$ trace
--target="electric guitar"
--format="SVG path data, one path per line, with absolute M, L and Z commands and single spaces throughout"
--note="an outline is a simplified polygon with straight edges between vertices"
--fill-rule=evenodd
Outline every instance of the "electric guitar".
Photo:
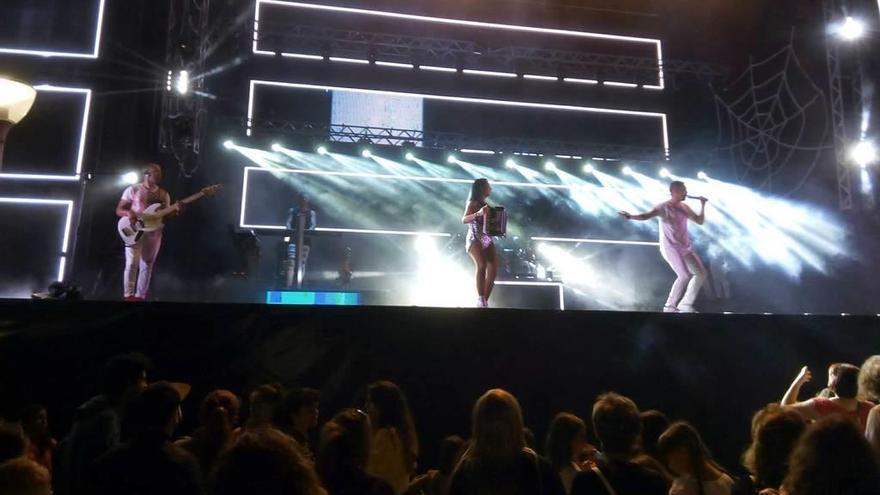
M 185 198 L 170 206 L 163 208 L 160 203 L 155 203 L 150 205 L 142 212 L 138 215 L 138 219 L 133 225 L 128 216 L 119 219 L 118 224 L 118 232 L 125 245 L 130 247 L 137 244 L 145 232 L 151 232 L 162 229 L 164 225 L 164 217 L 179 210 L 177 204 L 188 204 L 204 197 L 212 195 L 224 187 L 220 183 L 203 188 L 199 192 Z

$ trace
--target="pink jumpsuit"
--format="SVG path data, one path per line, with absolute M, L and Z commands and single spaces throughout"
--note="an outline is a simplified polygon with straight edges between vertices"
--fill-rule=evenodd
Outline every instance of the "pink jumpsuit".
M 146 232 L 134 246 L 125 246 L 124 297 L 134 296 L 145 299 L 149 288 L 152 271 L 162 242 L 162 229 L 151 232 Z M 141 184 L 127 187 L 122 196 L 122 200 L 131 202 L 131 210 L 139 214 L 152 204 L 159 203 L 164 207 L 170 206 L 170 196 L 166 191 L 158 187 L 153 191 L 149 191 Z
M 684 204 L 667 201 L 657 207 L 660 222 L 659 237 L 661 255 L 677 275 L 664 308 L 665 311 L 693 311 L 693 304 L 705 279 L 706 271 L 700 259 L 694 251 L 688 233 L 688 218 Z

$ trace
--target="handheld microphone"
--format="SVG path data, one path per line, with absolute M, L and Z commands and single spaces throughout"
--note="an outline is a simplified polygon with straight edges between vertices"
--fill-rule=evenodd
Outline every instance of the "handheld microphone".
M 691 199 L 697 200 L 701 200 L 705 199 L 708 203 L 708 199 L 706 199 L 700 196 L 697 196 L 687 195 L 686 198 Z

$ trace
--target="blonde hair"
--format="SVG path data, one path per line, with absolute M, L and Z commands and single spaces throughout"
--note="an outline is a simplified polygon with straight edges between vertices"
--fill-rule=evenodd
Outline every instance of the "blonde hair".
M 525 450 L 524 424 L 520 406 L 516 398 L 507 391 L 500 389 L 493 389 L 488 391 L 477 400 L 474 406 L 472 417 L 472 443 L 465 457 L 488 463 L 504 462 L 512 459 Z

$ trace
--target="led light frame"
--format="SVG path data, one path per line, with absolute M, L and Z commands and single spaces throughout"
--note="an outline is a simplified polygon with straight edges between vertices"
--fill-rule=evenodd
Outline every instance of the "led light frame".
M 286 230 L 285 226 L 277 225 L 245 224 L 245 214 L 247 202 L 247 193 L 250 171 L 257 171 L 273 173 L 287 173 L 305 175 L 340 177 L 352 177 L 369 178 L 385 180 L 402 180 L 406 181 L 472 184 L 474 180 L 452 178 L 383 174 L 364 172 L 352 172 L 275 168 L 268 168 L 256 166 L 245 166 L 243 172 L 242 193 L 240 211 L 239 227 L 249 229 Z M 439 237 L 452 237 L 451 233 L 437 233 L 410 231 L 355 229 L 317 228 L 316 231 L 375 234 L 402 235 L 421 235 Z M 659 246 L 659 242 L 637 241 L 627 241 L 592 239 L 578 239 L 543 237 L 532 237 L 533 240 L 552 242 L 584 242 L 602 244 L 643 245 Z M 560 189 L 567 190 L 576 189 L 580 186 L 572 185 L 531 183 L 527 182 L 493 181 L 494 186 L 521 187 L 529 187 L 539 189 Z
M 56 281 L 63 281 L 66 268 L 71 228 L 73 217 L 74 202 L 71 200 L 60 200 L 32 198 L 0 197 L 0 204 L 17 204 L 38 205 L 67 206 L 65 225 L 62 235 L 62 240 Z
M 81 176 L 83 162 L 88 130 L 92 93 L 91 89 L 58 86 L 54 86 L 49 84 L 44 84 L 33 87 L 39 91 L 70 93 L 81 93 L 85 95 L 80 127 L 80 134 L 74 175 L 25 173 L 0 173 L 0 179 L 23 180 L 75 181 L 79 180 Z
M 584 243 L 603 244 L 622 245 L 649 246 L 659 246 L 659 242 L 645 241 L 610 240 L 600 239 L 578 238 L 538 237 L 531 237 L 531 240 L 545 242 L 574 243 Z
M 95 31 L 93 49 L 91 53 L 75 52 L 68 52 L 34 49 L 22 49 L 7 47 L 0 47 L 0 53 L 15 55 L 36 56 L 47 58 L 53 57 L 64 58 L 76 58 L 95 59 L 99 58 L 102 33 L 103 20 L 106 0 L 100 0 L 95 22 Z
M 264 4 L 287 7 L 366 15 L 381 17 L 481 28 L 567 36 L 618 41 L 627 43 L 650 44 L 656 47 L 658 66 L 658 85 L 644 85 L 643 89 L 665 89 L 665 79 L 663 65 L 662 41 L 660 39 L 592 32 L 486 22 L 418 15 L 376 10 L 307 3 L 283 0 L 256 0 L 254 16 L 254 36 L 252 44 L 252 53 L 260 55 L 274 55 L 275 52 L 258 49 L 259 33 L 260 7 Z M 465 69 L 464 73 L 492 76 L 500 75 L 491 71 L 481 71 Z M 564 81 L 579 82 L 565 77 Z M 457 72 L 457 69 L 451 69 L 450 72 Z M 450 68 L 441 68 L 445 70 Z
M 323 85 L 263 80 L 251 79 L 249 86 L 246 135 L 251 137 L 254 108 L 254 97 L 257 86 L 282 87 L 328 91 L 345 91 L 357 93 L 398 96 L 406 96 L 434 100 L 519 107 L 590 113 L 621 115 L 656 118 L 661 120 L 663 147 L 665 156 L 668 160 L 670 150 L 667 117 L 666 113 L 594 107 L 504 100 L 418 93 Z

